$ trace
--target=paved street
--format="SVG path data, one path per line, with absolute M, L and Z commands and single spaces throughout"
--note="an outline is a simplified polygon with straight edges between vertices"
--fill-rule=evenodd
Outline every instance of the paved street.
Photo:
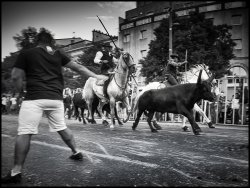
M 2 185 L 11 187 L 16 186 L 28 187 L 33 186 L 131 186 L 135 187 L 142 186 L 162 186 L 166 187 L 173 186 L 229 187 L 245 187 L 249 186 L 249 148 L 248 150 L 249 140 L 248 126 L 233 126 L 217 125 L 215 129 L 211 129 L 206 125 L 199 124 L 202 130 L 201 135 L 196 136 L 191 132 L 183 132 L 180 123 L 172 123 L 160 122 L 163 130 L 159 130 L 157 134 L 151 132 L 146 122 L 140 122 L 135 132 L 131 129 L 132 121 L 128 122 L 122 126 L 117 125 L 115 131 L 110 131 L 109 128 L 102 125 L 100 119 L 96 119 L 98 124 L 91 125 L 91 124 L 84 125 L 76 120 L 66 120 L 68 126 L 72 131 L 75 137 L 78 149 L 84 154 L 84 161 L 73 161 L 68 158 L 71 154 L 70 149 L 66 146 L 57 133 L 50 133 L 47 123 L 47 119 L 43 118 L 39 127 L 39 134 L 32 137 L 31 148 L 25 163 L 23 170 L 23 182 L 18 184 Z M 14 151 L 14 143 L 17 130 L 17 115 L 2 115 L 2 175 L 12 168 Z

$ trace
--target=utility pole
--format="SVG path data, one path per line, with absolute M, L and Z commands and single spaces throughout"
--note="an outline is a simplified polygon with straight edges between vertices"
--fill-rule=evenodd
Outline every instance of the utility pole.
M 170 1 L 169 16 L 169 58 L 170 60 L 170 55 L 172 55 L 172 1 Z

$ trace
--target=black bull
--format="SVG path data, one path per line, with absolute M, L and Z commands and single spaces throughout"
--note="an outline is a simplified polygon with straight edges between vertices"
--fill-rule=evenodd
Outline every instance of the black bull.
M 75 119 L 79 118 L 79 121 L 81 121 L 81 117 L 80 119 L 78 108 L 82 109 L 81 110 L 81 115 L 83 120 L 83 124 L 86 124 L 86 122 L 84 118 L 84 111 L 85 109 L 88 110 L 88 107 L 85 100 L 82 97 L 82 93 L 76 93 L 73 98 L 73 102 L 75 111 Z M 99 103 L 99 100 L 97 96 L 95 96 L 93 102 L 92 115 L 95 116 L 94 115 L 95 110 L 98 114 L 97 108 Z M 110 108 L 109 104 L 105 104 L 102 111 L 105 111 L 109 113 L 110 115 Z M 122 123 L 119 118 L 117 114 L 117 111 L 115 107 L 115 116 L 118 121 L 119 125 L 122 125 Z M 92 121 L 88 119 L 88 122 L 94 124 L 96 124 L 96 122 L 92 116 Z M 109 123 L 105 121 L 104 120 L 103 124 L 106 125 Z M 88 115 L 89 117 L 89 113 L 88 111 Z
M 151 121 L 153 117 L 155 112 L 160 112 L 164 113 L 165 112 L 177 114 L 181 114 L 187 117 L 192 127 L 193 131 L 195 135 L 199 135 L 201 131 L 193 116 L 193 108 L 195 103 L 202 99 L 207 100 L 213 102 L 215 98 L 213 93 L 211 91 L 211 82 L 214 77 L 214 75 L 205 81 L 201 81 L 201 70 L 197 82 L 198 83 L 192 83 L 176 85 L 171 87 L 167 87 L 162 89 L 155 89 L 149 90 L 142 94 L 139 99 L 137 105 L 138 111 L 136 119 L 131 129 L 135 130 L 139 122 L 142 113 L 146 113 L 148 117 L 147 120 L 148 123 L 152 132 L 156 132 L 158 131 L 152 127 Z M 148 113 L 145 112 L 148 111 Z

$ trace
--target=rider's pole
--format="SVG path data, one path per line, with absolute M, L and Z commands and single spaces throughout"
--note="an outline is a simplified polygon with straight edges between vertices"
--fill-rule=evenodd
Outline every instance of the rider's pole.
M 105 30 L 113 43 L 117 50 L 118 51 L 119 50 L 115 43 L 114 42 L 112 38 L 109 34 L 107 30 L 102 22 L 98 16 L 97 14 L 97 16 L 98 18 Z M 133 75 L 131 74 L 132 77 L 137 85 L 138 85 Z M 125 60 L 124 62 L 126 63 Z
M 186 79 L 185 83 L 187 83 L 187 63 L 185 63 L 185 69 Z M 186 49 L 185 60 L 186 62 L 187 60 L 187 51 Z

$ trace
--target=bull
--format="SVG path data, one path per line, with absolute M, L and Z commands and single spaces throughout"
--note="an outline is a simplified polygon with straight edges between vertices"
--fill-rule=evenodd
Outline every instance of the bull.
M 186 117 L 187 117 L 192 127 L 193 132 L 195 135 L 199 135 L 201 131 L 200 127 L 198 125 L 195 121 L 193 114 L 193 110 L 194 104 L 202 99 L 212 102 L 215 100 L 215 95 L 211 91 L 212 80 L 214 79 L 214 73 L 208 80 L 201 81 L 201 76 L 202 70 L 200 70 L 198 79 L 196 83 L 191 83 L 176 85 L 171 87 L 167 87 L 162 89 L 153 89 L 149 90 L 142 94 L 138 101 L 133 109 L 133 111 L 137 110 L 137 116 L 133 124 L 132 129 L 135 130 L 138 125 L 140 118 L 143 112 L 148 117 L 147 121 L 152 132 L 158 132 L 152 125 L 151 121 L 153 117 L 155 112 L 160 112 L 165 113 L 165 112 L 184 115 Z

